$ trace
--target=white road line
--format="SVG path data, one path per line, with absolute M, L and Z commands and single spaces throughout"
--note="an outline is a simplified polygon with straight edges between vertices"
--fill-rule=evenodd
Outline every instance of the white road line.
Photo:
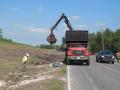
M 71 67 L 67 66 L 67 73 L 68 77 L 67 75 L 68 79 L 68 90 L 71 90 L 70 79 L 70 68 Z
M 92 85 L 94 89 L 95 90 L 99 90 L 97 86 L 95 84 L 93 80 L 84 69 L 83 71 L 84 73 Z

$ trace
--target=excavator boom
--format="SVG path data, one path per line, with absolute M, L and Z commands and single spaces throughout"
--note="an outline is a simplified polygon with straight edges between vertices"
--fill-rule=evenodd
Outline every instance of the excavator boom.
M 52 33 L 54 29 L 55 31 L 55 29 L 62 19 L 63 19 L 69 29 L 69 30 L 73 30 L 72 26 L 69 21 L 68 18 L 63 14 L 65 13 L 63 13 L 57 22 L 50 28 Z
M 72 26 L 69 21 L 68 18 L 63 14 L 65 13 L 63 13 L 56 23 L 50 28 L 51 32 L 49 36 L 48 35 L 47 40 L 51 45 L 57 41 L 57 39 L 56 39 L 54 34 L 53 33 L 53 32 L 62 19 L 63 19 L 70 31 L 74 30 L 73 29 Z

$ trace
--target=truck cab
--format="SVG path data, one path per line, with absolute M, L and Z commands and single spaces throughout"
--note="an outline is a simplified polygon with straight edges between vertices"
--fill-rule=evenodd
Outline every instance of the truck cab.
M 73 62 L 85 62 L 87 66 L 88 65 L 90 64 L 89 56 L 90 56 L 89 50 L 88 52 L 87 48 L 83 47 L 72 47 L 68 48 L 68 50 L 66 52 L 66 58 L 67 64 L 69 64 Z

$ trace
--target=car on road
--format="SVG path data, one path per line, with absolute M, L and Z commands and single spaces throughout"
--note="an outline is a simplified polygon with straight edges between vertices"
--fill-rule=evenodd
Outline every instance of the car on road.
M 100 51 L 100 52 L 96 54 L 96 62 L 102 63 L 103 62 L 108 62 L 109 63 L 110 62 L 114 64 L 116 58 L 115 57 L 113 53 L 111 52 L 113 51 L 107 50 L 104 50 Z

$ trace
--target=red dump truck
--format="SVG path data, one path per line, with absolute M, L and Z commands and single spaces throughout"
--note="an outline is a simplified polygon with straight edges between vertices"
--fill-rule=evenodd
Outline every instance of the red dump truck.
M 81 62 L 85 62 L 87 64 L 85 65 L 90 65 L 90 59 L 89 58 L 90 54 L 87 48 L 88 40 L 88 31 L 75 30 L 73 31 L 66 31 L 65 37 L 66 43 L 66 49 L 67 47 L 66 52 L 65 59 L 67 64 L 71 64 L 73 62 L 79 62 L 77 63 Z
M 51 32 L 49 36 L 48 35 L 47 40 L 51 45 L 55 43 L 57 40 L 54 34 L 53 33 L 53 32 L 57 26 L 60 22 L 61 20 L 65 20 L 64 21 L 69 29 L 70 30 L 67 30 L 65 34 L 65 38 L 66 42 L 65 41 L 66 46 L 67 50 L 66 48 L 65 61 L 68 65 L 69 64 L 72 62 L 84 62 L 88 65 L 90 64 L 89 55 L 90 55 L 87 48 L 88 40 L 88 31 L 74 30 L 68 19 L 64 14 L 64 12 L 54 25 L 50 28 Z

